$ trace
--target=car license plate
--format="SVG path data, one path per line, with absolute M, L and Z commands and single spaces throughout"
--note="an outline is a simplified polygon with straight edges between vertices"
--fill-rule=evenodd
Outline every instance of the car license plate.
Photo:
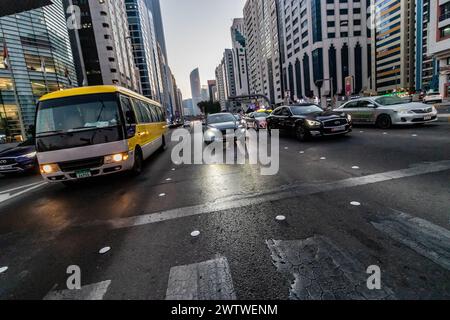
M 79 179 L 84 178 L 88 178 L 92 176 L 92 174 L 90 170 L 79 170 L 81 171 L 76 171 L 75 173 L 77 178 Z
M 341 126 L 337 127 L 331 129 L 332 132 L 336 132 L 345 131 L 346 127 L 344 126 Z
M 0 170 L 7 170 L 12 169 L 12 165 L 8 165 L 4 166 L 0 166 Z
M 430 114 L 429 116 L 425 116 L 424 119 L 426 121 L 427 121 L 432 119 L 432 117 Z

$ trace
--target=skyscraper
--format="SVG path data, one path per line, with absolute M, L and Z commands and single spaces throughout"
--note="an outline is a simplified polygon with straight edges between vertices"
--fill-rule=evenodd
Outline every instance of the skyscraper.
M 155 29 L 156 39 L 160 46 L 163 54 L 165 58 L 166 62 L 168 62 L 167 49 L 166 50 L 165 36 L 163 23 L 160 5 L 160 1 L 158 0 L 145 0 L 147 3 L 148 8 L 149 8 L 152 13 L 153 16 Z
M 341 95 L 343 96 L 347 94 L 345 86 L 347 77 L 353 77 L 353 90 L 349 94 L 358 94 L 364 89 L 368 89 L 371 69 L 370 64 L 370 31 L 367 26 L 367 1 L 333 1 L 325 3 L 319 0 L 307 1 L 292 0 L 288 2 L 280 1 L 279 19 L 282 31 L 280 35 L 282 46 L 283 77 L 286 90 L 290 95 L 290 100 L 296 100 L 303 97 Z
M 207 84 L 208 84 L 209 97 L 211 102 L 213 102 L 217 101 L 217 81 L 215 80 L 208 80 Z
M 274 104 L 283 103 L 283 98 L 281 72 L 280 51 L 278 23 L 278 0 L 268 0 L 264 1 L 256 0 L 247 0 L 244 9 L 245 35 L 247 46 L 248 75 L 249 81 L 249 90 L 250 94 L 263 94 Z
M 235 18 L 233 22 L 231 29 L 231 33 L 233 54 L 233 64 L 235 80 L 236 90 L 236 96 L 248 95 L 249 93 L 248 73 L 247 66 L 246 40 L 244 34 L 245 23 L 243 18 Z
M 190 77 L 191 92 L 192 96 L 193 110 L 193 114 L 191 115 L 195 116 L 199 113 L 198 104 L 202 101 L 201 90 L 201 84 L 200 80 L 199 69 L 197 68 L 191 72 Z
M 27 134 L 28 128 L 34 124 L 37 99 L 46 93 L 70 87 L 77 84 L 69 36 L 67 29 L 63 4 L 61 0 L 54 0 L 52 5 L 17 14 L 0 18 L 0 47 L 2 52 L 0 56 L 0 131 L 13 139 L 23 139 Z
M 375 76 L 373 79 L 377 91 L 382 93 L 402 88 L 407 89 L 414 89 L 415 75 L 415 34 L 414 30 L 415 4 L 413 0 L 394 0 L 390 1 L 378 0 L 374 0 L 375 10 L 375 33 L 373 39 L 372 55 L 374 58 L 372 62 Z
M 158 78 L 159 63 L 157 59 L 157 51 L 156 42 L 154 38 L 154 29 L 152 23 L 151 13 L 148 9 L 144 0 L 125 0 L 126 7 L 130 32 L 130 36 L 133 46 L 133 54 L 135 65 L 139 69 L 140 83 L 143 95 L 149 98 L 157 101 L 161 101 L 160 88 L 160 84 Z
M 140 90 L 138 71 L 135 67 L 134 62 L 131 41 L 129 35 L 128 20 L 124 1 L 120 0 L 101 1 L 95 0 L 72 0 L 73 4 L 78 6 L 81 11 L 81 28 L 78 32 L 83 59 L 87 77 L 85 84 L 90 85 L 106 85 L 110 84 L 119 85 L 139 92 Z M 65 27 L 65 23 L 61 24 Z

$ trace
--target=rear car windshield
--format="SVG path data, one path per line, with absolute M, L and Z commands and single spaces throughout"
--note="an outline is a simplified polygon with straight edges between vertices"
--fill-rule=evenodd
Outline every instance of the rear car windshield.
M 293 106 L 292 105 L 291 110 L 294 115 L 303 115 L 312 113 L 323 112 L 323 109 L 320 108 L 314 105 L 309 105 L 311 106 Z

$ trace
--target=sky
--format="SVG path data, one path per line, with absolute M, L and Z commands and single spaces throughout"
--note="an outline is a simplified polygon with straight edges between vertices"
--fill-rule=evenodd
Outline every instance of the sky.
M 231 48 L 231 34 L 230 29 L 233 18 L 242 17 L 245 0 L 160 0 L 164 26 L 169 65 L 183 94 L 183 99 L 191 98 L 190 80 L 189 78 L 191 71 L 198 67 L 200 72 L 201 85 L 206 85 L 208 80 L 215 80 L 215 69 L 222 59 L 225 48 Z

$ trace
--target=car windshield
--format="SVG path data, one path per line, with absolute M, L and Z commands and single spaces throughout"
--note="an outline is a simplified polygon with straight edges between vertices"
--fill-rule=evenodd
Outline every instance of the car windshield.
M 73 132 L 91 129 L 112 127 L 117 126 L 121 123 L 118 105 L 116 95 L 112 94 L 97 94 L 44 101 L 40 103 L 37 116 L 36 129 L 36 134 L 57 133 Z
M 426 95 L 431 96 L 436 96 L 441 94 L 438 92 L 430 92 Z
M 385 96 L 387 97 L 382 97 L 375 100 L 378 104 L 385 106 L 387 106 L 403 104 L 405 103 L 405 100 L 397 96 Z
M 292 105 L 291 110 L 294 115 L 304 115 L 314 113 L 323 112 L 323 109 L 322 109 L 315 105 L 306 105 L 304 106 L 293 106 Z
M 220 123 L 229 122 L 235 122 L 236 120 L 236 118 L 231 114 L 215 114 L 217 115 L 212 115 L 208 116 L 208 118 L 207 122 L 210 124 Z

